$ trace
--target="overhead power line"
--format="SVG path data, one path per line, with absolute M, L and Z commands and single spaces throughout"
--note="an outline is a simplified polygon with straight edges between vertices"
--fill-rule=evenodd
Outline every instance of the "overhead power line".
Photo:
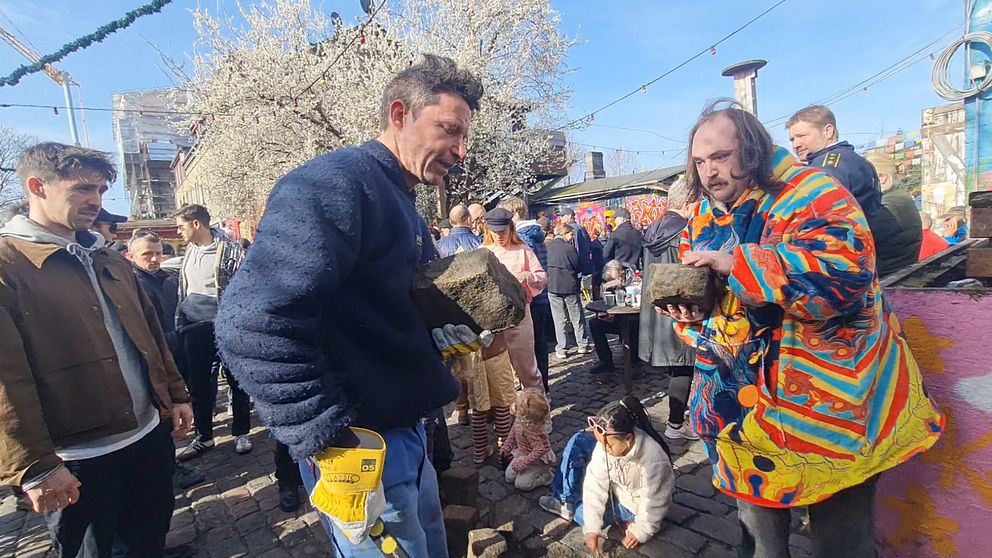
M 134 113 L 156 115 L 223 115 L 226 113 L 205 113 L 189 111 L 183 111 L 156 109 L 123 109 L 100 107 L 90 107 L 74 106 L 72 110 L 103 112 Z M 14 103 L 0 103 L 0 108 L 28 108 L 54 110 L 68 110 L 64 105 L 49 105 Z
M 596 123 L 591 123 L 592 126 L 621 130 L 642 132 L 650 134 L 665 140 L 685 145 L 687 141 L 673 138 L 660 134 L 648 129 L 626 127 Z
M 322 79 L 326 76 L 327 73 L 337 62 L 356 42 L 360 40 L 364 41 L 364 30 L 374 19 L 378 13 L 386 4 L 388 0 L 383 0 L 370 14 L 367 20 L 360 26 L 359 30 L 323 71 L 308 85 L 295 95 L 295 100 L 308 91 Z
M 830 106 L 840 102 L 858 93 L 866 91 L 872 87 L 933 56 L 932 49 L 939 43 L 954 33 L 960 31 L 960 24 L 937 38 L 894 63 L 857 83 L 840 90 L 815 104 Z M 791 117 L 792 113 L 764 121 L 765 126 L 772 127 L 784 123 Z
M 613 106 L 640 92 L 646 92 L 647 88 L 657 82 L 671 74 L 707 53 L 716 54 L 716 47 L 728 40 L 760 19 L 779 6 L 785 3 L 788 0 L 779 0 L 779 1 L 728 34 L 693 55 L 659 76 L 639 86 L 630 92 L 590 112 L 579 118 L 574 120 L 559 128 L 561 130 L 568 128 L 575 124 L 590 118 L 594 118 L 595 114 Z

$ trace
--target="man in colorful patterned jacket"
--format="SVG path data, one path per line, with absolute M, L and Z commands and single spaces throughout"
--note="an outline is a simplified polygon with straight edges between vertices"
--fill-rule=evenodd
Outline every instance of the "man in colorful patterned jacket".
M 776 147 L 760 122 L 748 112 L 715 104 L 707 108 L 691 132 L 687 179 L 693 191 L 706 197 L 682 235 L 683 264 L 708 267 L 724 279 L 726 287 L 713 308 L 669 306 L 663 312 L 677 320 L 676 331 L 696 349 L 695 385 L 690 404 L 691 427 L 705 440 L 717 488 L 737 498 L 742 532 L 742 556 L 787 557 L 791 506 L 808 506 L 814 557 L 874 557 L 873 498 L 878 475 L 934 445 L 945 422 L 925 393 L 918 369 L 895 316 L 887 309 L 875 270 L 875 247 L 863 213 L 852 195 L 825 172 L 797 165 L 785 148 Z

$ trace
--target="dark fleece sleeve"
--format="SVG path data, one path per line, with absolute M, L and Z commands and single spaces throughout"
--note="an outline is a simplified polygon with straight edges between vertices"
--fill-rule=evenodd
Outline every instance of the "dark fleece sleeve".
M 358 414 L 343 390 L 343 381 L 321 347 L 325 301 L 331 297 L 354 268 L 362 241 L 361 234 L 366 199 L 361 186 L 322 166 L 319 158 L 287 175 L 277 183 L 267 203 L 255 242 L 229 285 L 220 304 L 216 326 L 217 343 L 223 360 L 248 394 L 254 398 L 259 415 L 277 439 L 288 446 L 295 460 L 315 454 L 332 444 Z

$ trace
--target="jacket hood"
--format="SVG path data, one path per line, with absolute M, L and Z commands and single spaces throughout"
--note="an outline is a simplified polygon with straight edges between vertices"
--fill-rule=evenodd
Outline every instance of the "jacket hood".
M 519 236 L 526 238 L 530 238 L 535 242 L 543 242 L 545 235 L 543 230 L 536 221 L 522 221 L 516 224 L 516 231 Z
M 55 244 L 64 248 L 71 244 L 69 240 L 54 234 L 35 222 L 23 215 L 17 215 L 12 218 L 0 232 L 0 237 L 10 237 L 41 244 Z M 98 233 L 86 231 L 76 232 L 76 243 L 92 251 L 106 245 L 105 239 Z
M 673 211 L 666 211 L 662 217 L 651 224 L 648 228 L 644 236 L 644 247 L 648 249 L 654 257 L 659 257 L 664 253 L 672 239 L 681 233 L 688 223 L 687 219 Z
M 173 274 L 178 275 L 180 271 L 183 259 L 183 256 L 175 256 L 165 260 L 160 263 L 160 269 Z

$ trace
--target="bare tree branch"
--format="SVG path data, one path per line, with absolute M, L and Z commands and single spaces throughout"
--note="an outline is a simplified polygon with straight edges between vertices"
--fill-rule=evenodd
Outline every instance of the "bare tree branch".
M 24 193 L 14 169 L 22 151 L 36 141 L 33 137 L 18 132 L 11 128 L 0 125 L 0 168 L 5 169 L 0 171 L 0 223 L 5 222 L 13 209 L 21 205 L 24 200 Z

